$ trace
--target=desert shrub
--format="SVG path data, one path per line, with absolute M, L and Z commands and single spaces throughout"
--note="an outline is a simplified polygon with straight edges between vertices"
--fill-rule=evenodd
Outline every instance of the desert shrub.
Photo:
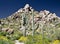
M 0 35 L 5 36 L 9 33 L 5 32 L 2 32 L 1 30 Z
M 49 44 L 49 43 L 48 39 L 44 38 L 42 38 L 42 35 L 34 35 L 33 37 L 31 36 L 28 37 L 28 42 L 27 40 L 26 44 L 31 44 L 32 41 L 32 44 L 43 44 L 44 41 L 44 44 Z
M 44 44 L 49 44 L 49 40 L 46 38 L 45 37 L 43 41 L 42 35 L 36 35 L 32 36 L 30 35 L 26 37 L 23 36 L 19 39 L 20 43 L 21 41 L 26 43 L 24 44 L 43 44 L 44 41 Z
M 20 36 L 19 34 L 16 34 L 12 35 L 13 36 L 9 38 L 12 40 L 18 40 Z
M 23 36 L 19 38 L 19 41 L 22 42 L 26 42 L 28 39 L 29 38 Z
M 18 32 L 14 32 L 13 34 L 7 36 L 8 39 L 13 40 L 18 40 L 22 35 L 19 31 Z
M 60 40 L 55 40 L 50 44 L 60 44 Z
M 0 39 L 8 41 L 7 37 L 3 36 L 0 36 Z
M 9 40 L 10 41 L 0 40 L 0 44 L 15 44 L 13 42 Z
M 8 39 L 8 38 L 4 36 L 0 36 L 0 44 L 14 44 L 14 42 Z

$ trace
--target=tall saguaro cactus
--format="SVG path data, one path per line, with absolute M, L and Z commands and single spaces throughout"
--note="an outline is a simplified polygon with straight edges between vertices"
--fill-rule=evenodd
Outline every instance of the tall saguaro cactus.
M 33 9 L 32 12 L 32 37 L 34 34 L 34 18 Z
M 23 36 L 26 36 L 26 26 L 25 28 L 26 24 L 26 15 L 25 14 L 26 13 L 22 14 L 22 26 L 23 32 Z

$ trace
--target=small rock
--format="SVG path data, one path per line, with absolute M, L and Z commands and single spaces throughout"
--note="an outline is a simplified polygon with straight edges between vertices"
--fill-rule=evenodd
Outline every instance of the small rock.
M 20 42 L 17 40 L 15 40 L 15 44 L 25 44 L 21 42 Z

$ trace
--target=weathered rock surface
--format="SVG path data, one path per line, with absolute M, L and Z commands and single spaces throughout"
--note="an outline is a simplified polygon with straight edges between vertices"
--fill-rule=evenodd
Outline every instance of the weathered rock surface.
M 39 11 L 41 12 L 35 11 L 31 6 L 30 8 L 29 4 L 27 4 L 24 6 L 25 7 L 18 10 L 18 11 L 14 13 L 10 16 L 9 16 L 6 18 L 0 19 L 0 29 L 2 29 L 6 31 L 5 29 L 2 28 L 6 28 L 10 27 L 8 28 L 20 30 L 22 21 L 22 14 L 25 14 L 26 16 L 26 20 L 27 18 L 26 22 L 27 22 L 26 29 L 28 27 L 27 31 L 29 29 L 31 29 L 32 16 L 33 13 L 34 17 L 34 22 L 37 28 L 38 24 L 38 22 L 42 22 L 48 25 L 48 23 L 50 23 L 54 25 L 55 25 L 57 21 L 57 24 L 59 22 L 60 24 L 60 17 L 56 16 L 56 14 L 54 13 L 50 13 L 50 11 L 45 10 L 43 11 Z M 7 32 L 11 33 L 12 31 L 13 33 L 13 30 L 8 30 Z M 42 25 L 43 25 L 43 24 L 42 23 Z M 38 28 L 39 28 L 39 27 L 38 26 Z M 10 31 L 11 31 L 11 32 L 10 32 Z

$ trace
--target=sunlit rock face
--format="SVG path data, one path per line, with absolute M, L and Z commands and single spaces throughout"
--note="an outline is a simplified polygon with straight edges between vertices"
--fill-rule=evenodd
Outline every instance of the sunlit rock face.
M 3 32 L 7 32 L 9 34 L 13 34 L 14 32 L 14 30 L 9 28 L 2 28 L 1 32 L 2 31 Z
M 26 4 L 24 8 L 25 9 L 29 8 L 30 7 L 29 4 Z
M 32 7 L 29 6 L 29 4 L 27 4 L 24 6 L 25 7 L 20 9 L 15 13 L 19 12 L 17 13 L 22 12 L 20 13 L 24 12 L 28 12 L 32 10 Z
M 54 19 L 58 18 L 55 13 L 50 13 L 50 11 L 44 10 L 45 11 L 40 11 L 39 15 L 43 18 L 41 20 L 49 21 Z

